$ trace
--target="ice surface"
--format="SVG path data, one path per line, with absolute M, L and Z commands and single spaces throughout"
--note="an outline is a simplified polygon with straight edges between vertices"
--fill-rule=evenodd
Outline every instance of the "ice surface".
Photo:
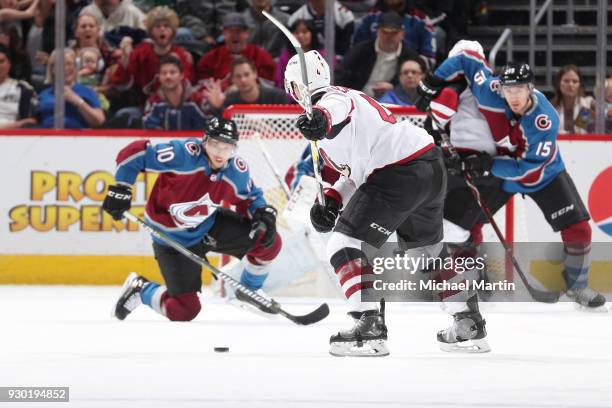
M 328 337 L 339 329 L 350 326 L 346 305 L 334 300 L 330 305 L 333 313 L 325 320 L 315 326 L 299 327 L 284 319 L 266 319 L 211 298 L 205 299 L 204 309 L 194 322 L 172 324 L 143 305 L 122 323 L 108 317 L 119 287 L 71 287 L 1 286 L 0 291 L 0 313 L 2 321 L 0 336 L 0 386 L 70 386 L 70 403 L 47 403 L 44 407 L 259 407 L 263 408 L 298 407 L 606 407 L 612 406 L 612 313 L 598 314 L 575 311 L 571 304 L 486 304 L 484 310 L 492 353 L 480 355 L 455 355 L 439 351 L 435 338 L 436 331 L 450 324 L 450 318 L 434 304 L 388 304 L 389 347 L 392 355 L 382 358 L 339 358 L 328 355 Z M 290 312 L 307 313 L 320 301 L 288 299 L 284 302 Z M 43 407 L 39 403 L 0 403 L 0 407 Z M 214 346 L 229 346 L 230 353 L 214 353 Z

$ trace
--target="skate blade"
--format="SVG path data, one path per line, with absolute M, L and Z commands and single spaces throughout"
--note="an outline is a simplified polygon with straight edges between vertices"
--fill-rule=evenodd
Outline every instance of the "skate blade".
M 492 351 L 486 339 L 473 339 L 461 342 L 455 343 L 445 343 L 439 342 L 440 349 L 445 352 L 468 353 L 486 353 Z
M 112 307 L 110 314 L 111 318 L 122 321 L 116 316 L 117 304 L 126 291 L 131 285 L 134 279 L 135 279 L 139 276 L 134 272 L 130 272 L 130 273 L 125 280 L 123 284 L 117 300 Z
M 369 340 L 363 342 L 362 346 L 358 346 L 356 342 L 341 342 L 331 343 L 329 353 L 334 356 L 342 357 L 346 356 L 357 357 L 381 357 L 389 355 L 390 353 L 389 349 L 388 349 L 384 340 Z
M 582 305 L 578 303 L 574 303 L 574 306 L 575 310 L 587 313 L 608 313 L 607 303 L 600 306 L 596 307 L 590 307 Z

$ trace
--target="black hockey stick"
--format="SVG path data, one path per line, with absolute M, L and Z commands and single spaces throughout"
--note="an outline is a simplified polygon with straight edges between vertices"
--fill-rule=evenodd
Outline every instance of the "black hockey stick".
M 540 290 L 531 285 L 515 257 L 512 247 L 509 245 L 495 221 L 491 212 L 482 198 L 478 189 L 473 182 L 472 176 L 467 171 L 463 171 L 463 175 L 466 183 L 470 189 L 478 205 L 492 227 L 510 259 L 521 280 L 525 286 L 527 290 L 534 300 L 544 303 L 557 303 L 562 293 L 552 291 Z M 448 135 L 445 130 L 438 126 L 432 117 L 432 122 L 439 132 L 443 145 L 449 152 L 453 160 L 461 160 L 459 155 L 455 148 L 452 144 Z
M 309 325 L 320 321 L 329 315 L 329 308 L 326 303 L 322 304 L 315 310 L 305 315 L 296 316 L 289 313 L 282 309 L 281 305 L 273 299 L 268 299 L 260 295 L 246 287 L 226 273 L 218 269 L 205 260 L 189 250 L 150 224 L 136 216 L 126 211 L 124 217 L 133 222 L 138 224 L 154 236 L 163 241 L 182 254 L 194 262 L 211 270 L 214 275 L 222 278 L 241 295 L 237 298 L 254 306 L 264 312 L 272 314 L 279 314 L 299 325 Z

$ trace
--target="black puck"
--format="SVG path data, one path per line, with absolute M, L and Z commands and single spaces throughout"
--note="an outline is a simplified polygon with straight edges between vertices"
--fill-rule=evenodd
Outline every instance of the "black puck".
M 229 352 L 229 347 L 214 347 L 214 351 L 217 352 Z

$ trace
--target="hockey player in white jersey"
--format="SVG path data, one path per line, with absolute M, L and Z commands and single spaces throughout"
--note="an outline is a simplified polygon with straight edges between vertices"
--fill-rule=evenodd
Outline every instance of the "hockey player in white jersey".
M 298 118 L 297 126 L 307 139 L 319 141 L 319 152 L 327 164 L 343 175 L 331 188 L 325 190 L 325 203 L 315 203 L 311 210 L 311 223 L 320 232 L 333 231 L 327 246 L 327 253 L 343 292 L 353 309 L 349 314 L 354 320 L 354 327 L 330 337 L 330 353 L 341 356 L 346 355 L 379 356 L 389 354 L 385 343 L 387 336 L 384 314 L 384 301 L 379 302 L 372 297 L 373 271 L 362 248 L 364 242 L 378 248 L 396 231 L 402 249 L 424 248 L 430 256 L 438 256 L 442 249 L 442 218 L 446 181 L 446 174 L 440 150 L 426 131 L 407 122 L 397 122 L 392 113 L 362 92 L 330 85 L 329 67 L 317 51 L 305 53 L 309 84 L 303 84 L 298 55 L 289 60 L 285 74 L 285 88 L 304 107 L 304 96 L 307 92 L 312 96 L 313 110 L 312 120 L 305 113 Z M 437 335 L 443 349 L 481 352 L 489 350 L 486 340 L 485 322 L 478 310 L 477 298 L 466 293 L 445 293 L 440 294 L 443 300 L 453 295 L 455 324 Z M 464 277 L 446 269 L 439 277 L 448 281 L 462 282 Z

